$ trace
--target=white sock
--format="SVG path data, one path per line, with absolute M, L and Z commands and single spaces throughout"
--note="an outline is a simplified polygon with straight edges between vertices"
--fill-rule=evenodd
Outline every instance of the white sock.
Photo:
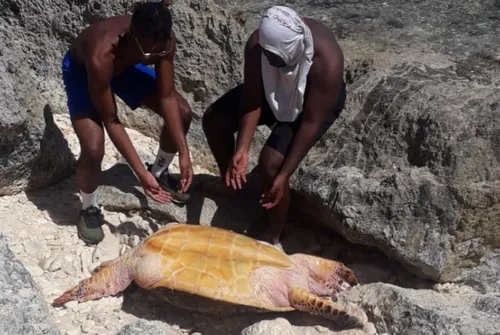
M 175 155 L 175 153 L 168 153 L 164 152 L 160 147 L 155 161 L 152 167 L 151 172 L 154 176 L 158 178 L 162 173 L 164 171 L 168 168 L 173 159 Z
M 98 207 L 98 201 L 97 203 L 98 193 L 98 189 L 100 188 L 97 188 L 94 192 L 90 194 L 84 193 L 84 192 L 80 190 L 81 199 L 82 203 L 82 210 L 84 210 L 92 206 Z

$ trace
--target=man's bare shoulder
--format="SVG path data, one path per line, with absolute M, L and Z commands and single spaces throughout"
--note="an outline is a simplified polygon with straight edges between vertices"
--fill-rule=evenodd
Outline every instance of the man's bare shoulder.
M 304 20 L 309 27 L 313 38 L 314 48 L 314 53 L 313 64 L 311 68 L 311 74 L 319 74 L 319 77 L 326 78 L 330 75 L 340 75 L 343 71 L 344 56 L 341 48 L 336 39 L 332 30 L 322 23 L 306 17 Z
M 257 28 L 249 36 L 245 45 L 245 54 L 246 54 L 251 51 L 259 48 L 259 29 Z
M 102 58 L 111 53 L 113 46 L 117 44 L 120 35 L 127 31 L 130 24 L 131 15 L 123 15 L 121 16 L 116 16 L 101 20 L 92 24 L 83 30 L 74 42 L 72 49 L 76 51 L 76 55 L 80 61 L 85 62 L 90 59 Z

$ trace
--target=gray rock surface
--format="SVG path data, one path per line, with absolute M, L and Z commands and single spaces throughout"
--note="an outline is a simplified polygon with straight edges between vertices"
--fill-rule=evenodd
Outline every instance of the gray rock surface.
M 79 1 L 53 0 L 48 3 L 33 1 L 27 2 L 14 0 L 0 3 L 0 24 L 3 28 L 0 33 L 0 39 L 3 43 L 2 58 L 6 70 L 2 72 L 2 78 L 12 78 L 5 82 L 4 94 L 5 108 L 17 112 L 12 104 L 18 99 L 23 99 L 23 108 L 40 112 L 45 104 L 49 104 L 55 113 L 67 113 L 66 99 L 60 71 L 63 56 L 69 45 L 81 30 L 89 24 L 103 18 L 115 15 L 128 13 L 128 8 L 136 1 Z M 208 106 L 227 90 L 241 81 L 242 34 L 243 30 L 239 23 L 211 0 L 191 0 L 189 1 L 174 1 L 171 7 L 173 19 L 173 29 L 178 41 L 175 74 L 176 86 L 179 91 L 189 102 L 195 115 L 188 137 L 190 142 L 192 160 L 203 161 L 214 170 L 217 165 L 206 149 L 207 145 L 201 127 L 200 117 Z M 141 109 L 132 112 L 118 99 L 119 115 L 125 125 L 140 131 L 147 136 L 158 137 L 162 124 L 161 118 L 152 112 Z M 254 148 L 263 142 L 257 139 Z
M 495 252 L 500 246 L 498 219 L 500 212 L 500 159 L 498 138 L 500 133 L 500 89 L 491 86 L 475 85 L 447 68 L 432 68 L 423 64 L 397 65 L 388 70 L 371 72 L 350 86 L 349 106 L 336 124 L 310 154 L 295 177 L 295 188 L 302 196 L 300 211 L 334 228 L 352 242 L 377 247 L 418 274 L 439 281 L 455 280 L 489 259 L 493 272 L 499 273 L 500 267 Z M 489 277 L 483 274 L 481 288 L 486 291 L 500 291 L 498 276 Z M 322 206 L 330 209 L 323 217 L 318 217 Z
M 406 289 L 387 284 L 376 283 L 353 288 L 346 296 L 347 301 L 358 304 L 366 311 L 369 318 L 375 325 L 378 333 L 423 335 L 432 334 L 444 334 L 457 335 L 461 334 L 480 335 L 495 335 L 499 333 L 500 325 L 500 297 L 496 295 L 482 295 L 467 291 L 453 291 L 446 293 L 439 293 L 432 290 L 420 290 Z
M 0 76 L 2 80 L 0 86 L 2 93 L 0 101 L 0 195 L 12 195 L 24 190 L 32 190 L 48 186 L 61 180 L 74 172 L 75 160 L 62 133 L 53 120 L 50 105 L 44 105 L 42 101 L 37 101 L 29 73 L 15 60 L 9 57 L 11 52 L 14 58 L 16 53 L 22 58 L 22 52 L 20 46 L 13 46 L 3 51 L 4 55 L 0 59 Z M 4 31 L 3 28 L 0 32 L 0 40 L 3 40 Z
M 47 335 L 60 335 L 54 325 L 46 304 L 34 283 L 29 273 L 18 259 L 14 255 L 10 249 L 4 235 L 0 233 L 0 334 Z
M 178 329 L 174 329 L 174 327 L 165 324 L 159 321 L 140 320 L 132 324 L 122 327 L 115 335 L 179 335 L 183 333 Z
M 258 202 L 259 198 L 258 189 L 250 187 L 244 192 L 240 192 L 230 196 L 223 196 L 206 192 L 206 186 L 214 182 L 216 177 L 208 175 L 198 175 L 194 177 L 190 192 L 191 196 L 189 203 L 181 207 L 172 203 L 164 205 L 146 197 L 136 177 L 128 165 L 118 164 L 103 173 L 100 190 L 100 202 L 104 208 L 110 211 L 128 212 L 133 211 L 144 211 L 146 216 L 150 216 L 167 221 L 183 222 L 210 225 L 242 232 L 249 228 L 252 222 L 258 220 L 263 213 Z M 251 180 L 253 185 L 258 184 L 256 180 Z

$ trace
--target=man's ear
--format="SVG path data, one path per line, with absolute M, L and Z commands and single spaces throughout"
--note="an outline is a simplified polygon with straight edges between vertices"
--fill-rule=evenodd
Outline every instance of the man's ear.
M 133 13 L 138 10 L 142 7 L 144 6 L 145 2 L 146 1 L 139 1 L 134 3 L 129 7 L 129 11 Z

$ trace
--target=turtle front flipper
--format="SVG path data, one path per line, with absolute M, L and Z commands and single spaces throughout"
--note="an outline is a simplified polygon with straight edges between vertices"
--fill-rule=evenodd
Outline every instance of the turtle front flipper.
M 300 311 L 306 312 L 326 318 L 336 322 L 339 326 L 347 328 L 363 328 L 367 321 L 367 316 L 362 309 L 355 307 L 344 307 L 338 304 L 317 296 L 301 288 L 292 288 L 289 292 L 289 296 L 290 304 L 296 309 Z

